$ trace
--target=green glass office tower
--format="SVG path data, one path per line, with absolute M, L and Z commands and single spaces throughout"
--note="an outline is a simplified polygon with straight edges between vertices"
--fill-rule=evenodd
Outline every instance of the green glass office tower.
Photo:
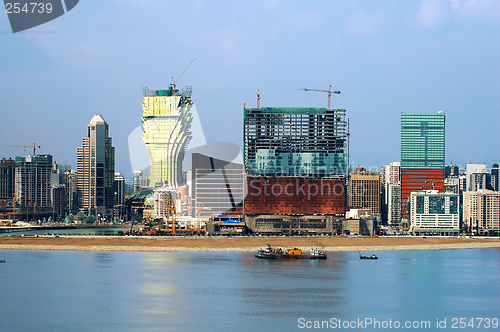
M 411 192 L 423 190 L 434 190 L 443 191 L 443 184 L 445 160 L 445 114 L 440 112 L 436 113 L 401 113 L 401 120 L 401 215 L 403 219 L 408 219 L 408 201 Z
M 419 114 L 409 113 L 401 113 L 401 168 L 426 168 L 431 169 L 440 168 L 444 168 L 445 164 L 445 114 L 441 113 L 429 114 L 423 113 Z

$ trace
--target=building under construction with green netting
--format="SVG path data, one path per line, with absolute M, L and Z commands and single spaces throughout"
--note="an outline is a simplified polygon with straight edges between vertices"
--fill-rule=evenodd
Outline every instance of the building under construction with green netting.
M 257 233 L 330 233 L 336 217 L 344 216 L 345 210 L 345 182 L 347 171 L 347 130 L 346 111 L 341 109 L 259 107 L 244 109 L 244 157 L 246 180 L 246 194 L 244 202 L 245 220 L 250 229 Z

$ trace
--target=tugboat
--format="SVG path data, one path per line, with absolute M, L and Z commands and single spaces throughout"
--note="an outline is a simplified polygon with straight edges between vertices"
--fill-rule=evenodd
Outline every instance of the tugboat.
M 309 253 L 303 253 L 301 249 L 296 248 L 283 250 L 282 248 L 273 248 L 270 244 L 266 244 L 266 248 L 259 250 L 255 256 L 255 257 L 265 259 L 327 259 L 327 255 L 323 251 L 316 248 L 314 246 L 310 248 Z
M 361 259 L 369 259 L 376 260 L 379 258 L 374 254 L 370 255 L 372 256 L 365 256 L 360 254 L 362 253 L 359 253 L 360 260 Z

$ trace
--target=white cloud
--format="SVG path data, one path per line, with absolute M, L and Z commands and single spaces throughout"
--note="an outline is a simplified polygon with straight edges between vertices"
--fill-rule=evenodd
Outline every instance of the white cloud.
M 500 18 L 500 1 L 494 0 L 449 0 L 449 4 L 451 8 L 456 14 L 460 16 L 478 19 L 491 18 L 496 19 Z
M 383 21 L 383 19 L 380 15 L 376 13 L 369 14 L 359 11 L 357 11 L 352 14 L 346 18 L 345 27 L 347 32 L 353 35 L 368 37 L 374 36 L 380 32 Z
M 444 1 L 436 0 L 423 0 L 422 4 L 417 13 L 416 18 L 418 24 L 423 27 L 428 28 L 434 28 L 440 26 L 446 19 L 448 15 L 448 7 L 446 6 Z
M 460 0 L 449 0 L 450 6 L 454 11 L 457 11 L 459 9 L 460 5 Z

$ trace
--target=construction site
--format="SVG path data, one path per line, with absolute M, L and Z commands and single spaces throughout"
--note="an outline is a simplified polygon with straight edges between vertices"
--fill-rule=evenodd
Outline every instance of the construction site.
M 329 108 L 260 107 L 260 95 L 257 104 L 257 108 L 244 108 L 244 153 L 246 194 L 244 200 L 244 213 L 246 224 L 254 233 L 265 234 L 324 234 L 336 232 L 336 225 L 346 212 L 346 187 L 348 139 L 348 126 L 345 109 L 330 109 L 330 95 L 340 91 L 303 89 L 307 91 L 328 92 Z

